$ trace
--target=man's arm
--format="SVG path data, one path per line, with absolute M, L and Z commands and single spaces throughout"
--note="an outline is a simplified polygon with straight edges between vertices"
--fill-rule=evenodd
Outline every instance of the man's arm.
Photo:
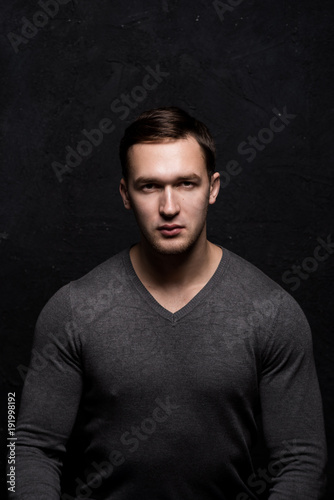
M 294 299 L 289 294 L 284 294 L 271 336 L 263 354 L 262 376 L 260 386 L 260 392 L 264 434 L 270 454 L 269 470 L 277 473 L 270 490 L 270 500 L 285 500 L 289 498 L 296 500 L 316 500 L 322 498 L 325 482 L 324 469 L 326 461 L 326 446 L 321 399 L 313 355 L 312 337 L 309 326 L 304 314 Z
M 11 494 L 9 498 L 17 500 L 60 500 L 60 480 L 62 461 L 66 448 L 66 443 L 71 433 L 76 416 L 81 396 L 82 384 L 80 361 L 80 345 L 77 331 L 71 317 L 71 310 L 69 292 L 71 286 L 67 285 L 58 291 L 43 309 L 37 322 L 29 371 L 24 384 L 16 434 L 16 492 Z

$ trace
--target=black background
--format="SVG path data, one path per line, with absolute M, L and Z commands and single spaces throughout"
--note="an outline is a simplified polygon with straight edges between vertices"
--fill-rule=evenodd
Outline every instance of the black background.
M 333 28 L 333 2 L 329 0 L 230 1 L 234 6 L 220 16 L 211 1 L 70 0 L 52 17 L 38 17 L 37 12 L 42 10 L 37 1 L 2 1 L 1 126 L 2 131 L 0 252 L 1 256 L 1 307 L 2 319 L 0 375 L 1 389 L 1 465 L 2 479 L 0 495 L 4 499 L 6 489 L 4 477 L 7 391 L 16 391 L 18 403 L 23 382 L 18 367 L 28 365 L 35 322 L 40 311 L 52 294 L 64 284 L 80 276 L 139 238 L 132 214 L 124 210 L 118 190 L 121 174 L 118 156 L 118 144 L 125 128 L 143 110 L 164 105 L 179 105 L 208 125 L 217 143 L 218 153 L 217 169 L 224 180 L 217 202 L 208 212 L 208 237 L 253 263 L 292 294 L 304 310 L 312 329 L 316 362 L 323 399 L 329 450 L 329 481 L 327 499 L 333 498 L 333 361 L 334 357 L 333 304 L 334 252 L 321 262 L 313 261 L 319 237 L 326 241 L 333 232 Z M 109 118 L 115 127 L 77 166 L 58 179 L 52 165 L 66 163 L 67 146 L 75 148 L 84 138 L 82 130 L 96 129 L 103 118 Z M 248 162 L 249 156 L 238 152 L 238 145 L 268 126 L 276 108 L 283 113 L 284 108 L 296 117 Z M 144 92 L 135 88 L 142 85 L 149 66 L 165 73 L 154 89 Z M 128 111 L 115 111 L 115 100 L 133 92 Z M 242 170 L 228 179 L 224 173 L 229 160 L 237 160 Z M 29 32 L 25 43 L 20 39 L 26 20 L 43 26 Z M 291 280 L 293 264 L 304 266 L 303 278 Z

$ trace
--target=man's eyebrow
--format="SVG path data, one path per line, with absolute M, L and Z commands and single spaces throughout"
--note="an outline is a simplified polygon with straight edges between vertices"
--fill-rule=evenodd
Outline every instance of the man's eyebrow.
M 134 181 L 134 185 L 137 186 L 141 184 L 145 184 L 160 183 L 161 181 L 162 180 L 154 177 L 148 177 L 140 176 Z M 195 180 L 200 181 L 201 177 L 194 173 L 192 173 L 192 174 L 180 176 L 176 178 L 174 182 L 186 181 Z

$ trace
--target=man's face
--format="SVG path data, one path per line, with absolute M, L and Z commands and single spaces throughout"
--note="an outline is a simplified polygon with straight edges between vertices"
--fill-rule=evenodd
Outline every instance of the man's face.
M 133 209 L 144 242 L 161 254 L 177 254 L 184 253 L 202 238 L 206 239 L 206 220 L 208 205 L 214 203 L 219 190 L 219 173 L 215 173 L 209 182 L 206 166 L 201 147 L 193 137 L 160 143 L 142 144 L 136 144 L 129 149 L 129 173 L 128 184 L 122 178 L 120 186 L 120 191 L 126 208 Z

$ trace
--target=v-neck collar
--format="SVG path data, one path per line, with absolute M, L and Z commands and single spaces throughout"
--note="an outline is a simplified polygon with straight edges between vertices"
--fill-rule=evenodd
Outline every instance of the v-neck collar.
M 124 252 L 123 257 L 123 263 L 136 289 L 148 304 L 160 315 L 174 324 L 184 316 L 194 309 L 222 277 L 230 258 L 229 251 L 220 245 L 216 245 L 222 249 L 223 253 L 216 270 L 206 284 L 200 290 L 185 306 L 173 313 L 164 307 L 157 301 L 140 280 L 133 267 L 130 256 L 130 250 L 134 244 L 128 247 Z

